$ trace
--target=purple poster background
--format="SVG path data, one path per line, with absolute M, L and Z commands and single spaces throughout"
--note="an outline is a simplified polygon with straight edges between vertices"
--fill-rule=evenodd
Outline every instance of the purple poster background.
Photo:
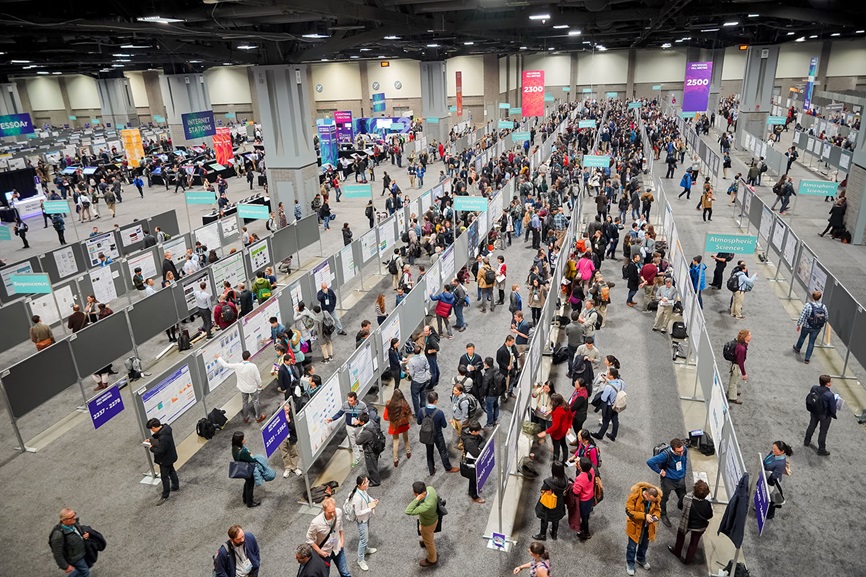
M 688 62 L 686 68 L 682 107 L 682 112 L 706 112 L 709 99 L 710 84 L 712 76 L 712 62 Z
M 289 428 L 285 412 L 282 407 L 268 420 L 262 428 L 262 437 L 267 457 L 269 458 L 279 446 L 289 435 Z
M 124 408 L 118 385 L 113 385 L 102 393 L 94 397 L 88 401 L 88 409 L 95 429 L 99 428 L 121 412 Z
M 337 127 L 337 138 L 339 142 L 352 142 L 354 137 L 353 130 L 353 117 L 351 111 L 334 111 L 334 120 Z

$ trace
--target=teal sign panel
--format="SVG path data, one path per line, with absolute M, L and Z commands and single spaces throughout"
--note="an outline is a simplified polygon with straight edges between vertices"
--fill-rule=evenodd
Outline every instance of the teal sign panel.
M 562 90 L 565 93 L 569 93 L 571 92 L 571 88 L 569 87 L 563 87 Z
M 838 183 L 829 181 L 809 180 L 801 180 L 799 186 L 797 194 L 805 196 L 835 196 L 838 189 Z
M 628 103 L 628 109 L 633 109 L 640 108 L 642 107 L 642 103 L 640 102 L 632 102 Z
M 52 292 L 50 279 L 48 274 L 42 273 L 34 273 L 30 274 L 11 275 L 10 279 L 12 286 L 16 294 L 49 294 Z
M 498 129 L 503 130 L 512 130 L 514 127 L 514 123 L 511 121 L 506 120 L 502 120 L 498 122 Z
M 236 113 L 232 112 L 227 112 L 229 113 L 225 113 L 224 117 L 227 119 L 235 119 L 236 117 Z
M 652 88 L 652 90 L 659 91 L 663 88 L 662 87 L 661 85 L 653 85 Z
M 511 107 L 509 103 L 499 103 L 499 109 L 510 109 Z
M 579 128 L 595 128 L 596 126 L 596 121 L 592 119 L 587 119 L 589 120 L 580 120 L 579 123 Z
M 522 115 L 522 108 L 519 107 L 509 108 L 509 114 L 512 115 Z
M 458 211 L 475 211 L 486 212 L 488 209 L 488 204 L 487 199 L 483 197 L 463 196 L 454 196 L 454 209 Z
M 786 120 L 786 117 L 778 116 L 768 116 L 767 120 L 767 124 L 772 125 L 784 125 Z
M 425 119 L 427 123 L 434 124 L 438 124 L 440 121 L 438 117 L 429 117 Z
M 372 184 L 350 184 L 348 185 L 342 185 L 341 189 L 345 198 L 372 198 Z
M 166 118 L 160 115 L 154 115 L 152 119 L 156 122 L 165 122 Z
M 73 121 L 77 120 L 77 116 L 73 115 L 71 115 L 67 118 L 71 121 Z
M 586 155 L 583 157 L 583 161 L 582 165 L 585 167 L 596 167 L 605 168 L 610 166 L 610 155 Z
M 91 118 L 90 124 L 93 125 L 97 125 L 101 124 L 101 120 L 98 118 Z
M 455 105 L 450 105 L 449 108 L 449 112 L 456 112 L 457 110 L 457 106 Z
M 689 112 L 681 111 L 678 115 L 682 118 L 692 118 L 696 116 L 698 114 L 695 112 Z
M 12 232 L 10 228 L 6 226 L 0 225 L 0 241 L 8 241 L 12 240 Z
M 555 99 L 553 95 L 549 94 L 545 94 L 544 97 L 544 102 L 554 102 Z
M 716 234 L 708 233 L 705 238 L 704 253 L 714 253 L 725 252 L 737 254 L 753 254 L 756 248 L 758 236 L 749 235 L 723 234 Z
M 70 214 L 69 205 L 67 201 L 59 200 L 55 200 L 53 201 L 44 201 L 43 205 L 43 209 L 46 214 Z
M 618 92 L 606 92 L 606 97 L 609 98 L 617 98 L 618 96 Z
M 213 192 L 207 191 L 191 191 L 185 193 L 185 200 L 187 205 L 212 205 L 215 201 L 215 197 Z
M 511 137 L 513 142 L 522 142 L 531 139 L 531 133 L 527 131 L 521 131 L 519 132 L 512 132 Z
M 238 204 L 237 207 L 238 208 L 237 213 L 241 218 L 248 219 L 265 219 L 269 218 L 269 212 L 268 207 L 264 205 L 242 204 Z
M 591 93 L 592 91 L 592 89 L 590 88 L 583 88 L 582 91 L 582 93 Z

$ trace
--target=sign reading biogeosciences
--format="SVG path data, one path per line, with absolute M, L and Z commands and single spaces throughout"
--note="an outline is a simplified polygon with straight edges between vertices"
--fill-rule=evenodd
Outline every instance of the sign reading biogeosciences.
M 216 135 L 216 126 L 212 109 L 206 111 L 194 112 L 186 114 L 182 114 L 182 122 L 185 138 L 188 140 L 212 136 Z
M 797 194 L 804 196 L 820 196 L 831 197 L 835 196 L 838 190 L 839 183 L 830 181 L 812 180 L 804 179 L 800 181 Z
M 52 292 L 50 279 L 48 274 L 42 273 L 32 273 L 28 274 L 13 274 L 10 278 L 11 284 L 16 294 L 49 294 Z
M 712 62 L 687 62 L 684 86 L 682 109 L 685 112 L 703 112 L 707 110 L 712 72 Z
M 13 136 L 23 134 L 34 133 L 35 130 L 29 113 L 22 113 L 20 114 L 13 114 L 0 116 L 0 137 Z
M 718 253 L 751 254 L 755 252 L 757 241 L 757 236 L 745 235 L 723 234 L 716 234 L 708 233 L 705 238 L 705 253 Z

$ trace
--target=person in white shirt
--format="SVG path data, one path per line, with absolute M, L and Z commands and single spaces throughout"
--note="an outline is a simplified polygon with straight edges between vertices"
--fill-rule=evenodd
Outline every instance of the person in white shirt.
M 152 278 L 145 280 L 145 285 L 144 294 L 145 298 L 150 296 L 156 293 L 154 286 L 154 280 Z
M 359 475 L 356 480 L 356 486 L 353 490 L 350 496 L 351 500 L 351 505 L 354 511 L 359 534 L 359 540 L 357 554 L 357 561 L 360 568 L 366 572 L 369 568 L 365 559 L 365 555 L 376 553 L 378 549 L 368 546 L 369 528 L 369 522 L 374 513 L 379 501 L 378 499 L 372 499 L 367 492 L 370 485 L 369 480 L 365 475 Z
M 261 413 L 259 401 L 260 392 L 263 387 L 261 375 L 258 366 L 249 361 L 252 354 L 248 351 L 243 351 L 242 355 L 243 363 L 228 363 L 217 354 L 214 357 L 220 365 L 235 372 L 238 390 L 242 393 L 242 399 L 243 403 L 242 412 L 244 423 L 250 423 L 249 413 L 251 408 L 257 423 L 265 420 L 267 415 Z
M 658 302 L 658 309 L 654 325 L 652 331 L 659 331 L 666 333 L 673 311 L 673 307 L 676 300 L 676 290 L 673 286 L 672 282 L 672 277 L 666 276 L 664 284 L 656 289 L 655 297 Z
M 187 255 L 186 260 L 182 268 L 185 275 L 191 275 L 200 270 L 200 265 L 198 259 L 193 255 Z
M 213 320 L 210 306 L 211 306 L 212 295 L 206 291 L 207 285 L 206 281 L 199 284 L 200 290 L 194 292 L 195 303 L 197 307 L 198 316 L 202 319 L 203 324 L 198 332 L 206 332 L 207 339 L 212 338 L 212 334 Z

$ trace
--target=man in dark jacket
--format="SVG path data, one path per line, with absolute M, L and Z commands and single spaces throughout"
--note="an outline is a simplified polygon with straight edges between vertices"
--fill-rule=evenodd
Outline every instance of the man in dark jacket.
M 503 390 L 502 394 L 504 403 L 509 395 L 513 396 L 512 392 L 517 380 L 515 376 L 518 370 L 518 366 L 519 352 L 515 344 L 515 339 L 513 335 L 508 335 L 505 340 L 504 344 L 497 350 L 496 357 L 496 361 L 503 381 L 507 386 L 507 390 Z
M 149 248 L 153 246 L 156 246 L 157 242 L 156 238 L 152 235 L 148 229 L 144 229 L 143 244 L 144 248 Z
M 152 439 L 144 441 L 153 454 L 154 462 L 159 465 L 163 488 L 161 498 L 155 505 L 159 506 L 165 503 L 170 495 L 170 491 L 179 491 L 179 480 L 174 465 L 178 458 L 171 428 L 168 424 L 162 424 L 157 418 L 152 418 L 147 421 L 146 425 L 152 434 Z
M 245 283 L 242 282 L 237 285 L 238 295 L 238 305 L 239 309 L 238 314 L 239 319 L 240 318 L 253 311 L 254 296 L 251 290 L 245 288 Z
M 334 291 L 329 287 L 327 283 L 323 282 L 321 285 L 321 290 L 318 291 L 316 297 L 323 311 L 327 311 L 334 320 L 335 327 L 339 335 L 347 335 L 338 316 L 335 312 L 337 301 Z
M 356 443 L 363 448 L 365 465 L 370 486 L 379 486 L 381 482 L 378 459 L 380 454 L 374 451 L 374 445 L 377 435 L 378 426 L 376 422 L 370 420 L 369 413 L 362 413 L 358 419 L 361 424 L 361 428 L 356 437 Z
M 468 343 L 466 346 L 466 353 L 459 358 L 458 366 L 466 366 L 467 372 L 467 376 L 475 382 L 480 383 L 483 366 L 483 360 L 481 356 L 475 352 L 475 347 L 474 343 Z
M 77 332 L 85 327 L 88 323 L 88 317 L 80 309 L 80 304 L 74 304 L 72 313 L 68 318 L 68 322 L 67 327 L 72 330 L 73 333 Z
M 633 308 L 636 304 L 633 299 L 639 288 L 641 281 L 640 272 L 640 267 L 639 263 L 641 259 L 640 253 L 633 255 L 631 262 L 627 265 L 625 277 L 626 277 L 627 282 L 628 293 L 626 305 Z
M 819 384 L 811 386 L 810 395 L 814 391 L 818 396 L 818 402 L 815 408 L 811 413 L 810 423 L 807 428 L 804 440 L 804 446 L 810 446 L 813 433 L 819 424 L 818 447 L 817 454 L 821 456 L 829 456 L 830 452 L 826 450 L 825 446 L 826 436 L 832 419 L 836 419 L 837 404 L 834 393 L 830 391 L 831 381 L 830 375 L 821 375 L 819 378 Z
M 214 568 L 216 577 L 257 577 L 259 573 L 260 561 L 260 551 L 256 539 L 252 533 L 244 531 L 240 525 L 234 525 L 228 529 L 229 540 L 218 549 Z
M 487 416 L 486 424 L 486 428 L 492 428 L 498 422 L 499 416 L 499 398 L 505 391 L 505 379 L 499 371 L 493 367 L 494 359 L 490 357 L 484 358 L 484 368 L 483 375 L 480 379 L 480 384 L 479 395 L 485 399 L 485 412 Z
M 304 543 L 297 547 L 295 556 L 300 566 L 298 570 L 297 577 L 329 577 L 329 567 L 325 563 L 321 556 L 313 553 L 312 547 L 308 544 Z
M 480 497 L 478 493 L 474 466 L 486 442 L 486 440 L 482 434 L 482 427 L 477 421 L 473 421 L 461 432 L 461 438 L 466 457 L 466 465 L 469 466 L 468 475 L 469 482 L 468 493 L 473 502 L 480 504 L 484 504 L 486 500 Z
M 444 430 L 447 426 L 447 421 L 442 410 L 438 409 L 436 405 L 438 402 L 438 394 L 434 391 L 427 392 L 427 405 L 418 412 L 417 417 L 417 421 L 419 425 L 423 424 L 425 417 L 430 416 L 433 421 L 433 442 L 429 444 L 425 443 L 426 447 L 428 472 L 432 475 L 435 475 L 434 446 L 438 450 L 443 466 L 448 473 L 460 472 L 458 468 L 452 467 L 449 456 L 447 446 L 444 439 Z
M 179 281 L 180 275 L 173 261 L 171 252 L 165 252 L 164 256 L 164 260 L 162 265 L 163 277 L 164 282 L 169 271 L 173 273 L 175 281 Z
M 81 529 L 76 512 L 68 507 L 60 510 L 60 522 L 51 532 L 49 541 L 56 564 L 68 574 L 74 573 L 76 577 L 90 577 L 90 571 L 85 559 L 86 549 L 85 540 L 89 538 L 89 534 Z
M 430 390 L 434 388 L 438 385 L 440 377 L 440 371 L 438 365 L 438 353 L 440 349 L 439 339 L 439 335 L 433 331 L 432 326 L 426 325 L 423 330 L 424 340 L 423 351 L 427 359 L 430 368 L 431 378 L 430 382 L 427 388 Z

